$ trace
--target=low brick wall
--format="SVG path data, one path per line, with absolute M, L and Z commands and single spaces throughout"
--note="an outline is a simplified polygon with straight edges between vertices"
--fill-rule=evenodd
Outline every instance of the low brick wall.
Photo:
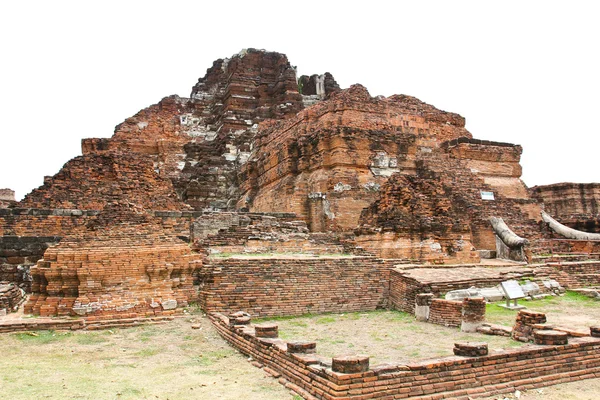
M 464 399 L 494 395 L 584 379 L 600 377 L 600 338 L 587 337 L 571 339 L 568 345 L 550 346 L 533 345 L 526 348 L 490 352 L 490 355 L 475 357 L 452 356 L 434 360 L 426 360 L 405 365 L 389 364 L 372 367 L 365 372 L 349 373 L 334 372 L 326 359 L 314 354 L 290 353 L 286 343 L 278 339 L 258 338 L 248 326 L 230 326 L 227 318 L 220 314 L 214 313 L 209 316 L 215 327 L 224 338 L 243 353 L 254 358 L 273 371 L 282 375 L 281 382 L 307 399 L 338 399 L 415 398 L 422 399 L 447 398 Z
M 369 257 L 345 257 L 341 258 L 276 259 L 272 258 L 236 259 L 211 259 L 210 264 L 203 266 L 200 272 L 200 302 L 206 312 L 226 312 L 233 309 L 242 309 L 256 316 L 282 316 L 332 312 L 367 311 L 385 307 L 388 296 L 389 271 L 380 260 Z
M 414 314 L 415 310 L 415 302 L 417 294 L 422 293 L 430 293 L 430 288 L 425 287 L 415 279 L 403 276 L 400 271 L 392 269 L 390 272 L 390 308 Z
M 0 320 L 0 333 L 10 333 L 44 330 L 58 330 L 62 331 L 69 330 L 95 330 L 115 328 L 124 328 L 138 326 L 144 324 L 154 324 L 165 323 L 174 320 L 175 316 L 159 316 L 161 317 L 141 318 L 135 318 L 112 320 L 88 321 L 82 318 L 78 319 L 68 318 L 69 319 L 55 318 L 15 319 Z

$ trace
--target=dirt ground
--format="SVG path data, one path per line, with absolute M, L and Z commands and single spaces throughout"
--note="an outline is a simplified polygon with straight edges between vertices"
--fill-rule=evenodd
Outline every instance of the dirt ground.
M 317 353 L 329 357 L 351 354 L 369 354 L 371 366 L 388 362 L 407 362 L 453 355 L 454 343 L 459 341 L 488 342 L 490 349 L 512 348 L 525 346 L 525 344 L 511 340 L 510 338 L 497 336 L 488 336 L 477 333 L 463 333 L 457 328 L 451 328 L 418 321 L 410 314 L 394 311 L 377 311 L 373 312 L 318 315 L 292 318 L 279 318 L 261 321 L 278 323 L 280 337 L 285 340 L 302 340 L 315 341 L 317 345 Z
M 160 325 L 146 325 L 133 328 L 98 331 L 51 332 L 47 331 L 35 332 L 36 337 L 26 333 L 0 335 L 0 399 L 145 399 L 229 399 L 292 400 L 300 397 L 294 396 L 274 379 L 249 363 L 247 358 L 230 347 L 218 334 L 209 321 L 199 314 Z M 202 329 L 191 329 L 192 321 L 200 323 Z
M 499 395 L 486 398 L 485 400 L 502 400 L 506 399 L 533 400 L 597 400 L 600 396 L 600 379 L 591 379 L 580 381 L 562 384 L 526 391 L 519 392 L 518 396 L 514 393 L 503 395 Z
M 248 360 L 225 342 L 198 309 L 191 309 L 189 315 L 166 324 L 141 326 L 133 328 L 98 331 L 52 332 L 48 331 L 0 335 L 0 399 L 239 399 L 280 400 L 299 399 L 263 371 L 251 365 Z M 279 325 L 281 338 L 317 341 L 317 353 L 328 356 L 357 353 L 371 355 L 371 366 L 389 361 L 406 362 L 451 355 L 454 341 L 486 341 L 491 349 L 527 346 L 507 338 L 463 333 L 456 329 L 418 322 L 411 315 L 393 311 L 333 314 L 273 319 Z M 575 323 L 581 330 L 600 319 L 600 302 L 570 293 L 563 297 L 523 303 L 533 310 L 547 312 L 549 323 L 571 326 Z M 600 398 L 600 379 L 594 379 L 521 392 L 519 399 L 567 400 L 571 399 L 588 400 Z M 489 304 L 488 317 L 492 322 L 512 325 L 516 313 Z M 516 399 L 514 393 L 502 396 L 493 396 L 488 399 Z M 193 323 L 200 323 L 200 330 L 191 329 Z

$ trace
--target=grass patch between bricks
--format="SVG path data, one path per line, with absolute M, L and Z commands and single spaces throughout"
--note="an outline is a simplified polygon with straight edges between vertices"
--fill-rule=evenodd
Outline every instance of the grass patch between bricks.
M 518 304 L 527 307 L 527 310 L 545 313 L 549 324 L 589 332 L 589 326 L 600 324 L 600 301 L 595 300 L 579 293 L 567 290 L 563 296 L 551 296 L 536 300 L 519 300 Z M 508 310 L 502 307 L 503 302 L 486 304 L 486 320 L 491 323 L 509 326 L 513 326 L 517 313 L 515 310 Z

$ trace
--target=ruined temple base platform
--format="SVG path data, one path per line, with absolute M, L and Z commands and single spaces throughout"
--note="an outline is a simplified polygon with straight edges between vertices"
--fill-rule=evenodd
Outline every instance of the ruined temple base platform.
M 446 291 L 458 289 L 464 289 L 474 286 L 493 286 L 498 284 L 503 281 L 511 279 L 520 279 L 535 276 L 535 269 L 523 263 L 505 262 L 502 260 L 485 260 L 486 263 L 437 266 L 428 266 L 409 264 L 396 266 L 394 270 L 401 275 L 414 280 L 424 285 L 432 285 L 436 287 L 447 289 Z

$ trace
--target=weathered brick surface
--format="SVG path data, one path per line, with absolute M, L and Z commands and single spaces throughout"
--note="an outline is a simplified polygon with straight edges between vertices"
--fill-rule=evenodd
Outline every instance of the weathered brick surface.
M 442 146 L 452 158 L 461 160 L 467 168 L 483 180 L 494 192 L 502 195 L 507 198 L 518 199 L 529 199 L 529 194 L 526 185 L 520 179 L 522 172 L 520 161 L 522 150 L 520 145 L 465 138 L 461 138 L 443 143 Z
M 191 235 L 194 248 L 199 249 L 207 248 L 211 254 L 226 253 L 242 254 L 261 253 L 276 253 L 324 255 L 341 254 L 372 255 L 354 246 L 352 234 L 334 233 L 309 233 L 306 223 L 298 220 L 296 214 L 284 213 L 235 213 L 221 212 L 219 213 L 206 213 L 194 220 Z
M 15 312 L 24 299 L 24 291 L 14 284 L 5 282 L 0 282 L 0 310 L 6 310 L 6 312 Z
M 532 251 L 535 254 L 541 254 L 551 255 L 555 253 L 558 254 L 577 254 L 581 255 L 592 256 L 600 254 L 600 241 L 575 240 L 561 238 L 563 239 L 542 239 L 533 241 L 532 246 Z
M 394 172 L 409 173 L 415 169 L 415 155 L 421 146 L 429 149 L 444 140 L 470 135 L 464 128 L 464 119 L 458 115 L 441 111 L 410 96 L 394 96 L 384 99 L 371 97 L 364 87 L 357 85 L 333 95 L 329 100 L 315 105 L 299 113 L 295 117 L 277 124 L 262 124 L 254 146 L 264 150 L 254 153 L 249 162 L 243 166 L 241 176 L 243 197 L 238 206 L 260 211 L 275 209 L 294 212 L 308 221 L 312 230 L 351 229 L 357 224 L 360 211 L 376 198 L 378 188 Z
M 110 202 L 126 200 L 138 204 L 146 209 L 178 210 L 187 209 L 186 205 L 179 200 L 171 183 L 168 179 L 162 178 L 155 172 L 152 162 L 146 157 L 129 152 L 116 151 L 99 154 L 89 154 L 77 157 L 67 162 L 59 172 L 52 177 L 46 179 L 44 185 L 28 194 L 18 205 L 22 208 L 51 208 L 93 210 L 101 210 Z
M 200 300 L 205 312 L 224 312 L 237 309 L 244 310 L 255 316 L 281 316 L 314 313 L 374 310 L 386 306 L 388 287 L 388 269 L 384 267 L 380 260 L 368 257 L 344 257 L 339 258 L 283 259 L 272 258 L 250 259 L 210 259 L 209 264 L 204 266 L 200 272 Z
M 57 243 L 61 237 L 30 237 L 8 236 L 0 236 L 0 281 L 6 281 L 14 283 L 26 291 L 30 291 L 31 281 L 29 270 L 41 258 L 48 247 Z
M 0 208 L 7 208 L 16 204 L 15 193 L 14 191 L 10 189 L 4 188 L 5 189 L 0 189 Z
M 569 344 L 558 346 L 534 346 L 518 349 L 493 351 L 486 355 L 471 357 L 454 356 L 402 365 L 390 364 L 372 367 L 365 372 L 349 373 L 334 372 L 331 368 L 331 361 L 314 354 L 294 354 L 287 352 L 287 343 L 278 339 L 258 339 L 251 328 L 230 327 L 226 318 L 218 314 L 211 314 L 210 318 L 221 335 L 241 352 L 254 358 L 269 368 L 280 373 L 286 386 L 302 394 L 305 398 L 328 399 L 365 399 L 414 398 L 418 399 L 449 398 L 466 399 L 510 392 L 600 376 L 600 339 L 591 337 L 571 339 Z
M 546 211 L 561 223 L 575 229 L 590 232 L 600 232 L 600 183 L 557 183 L 552 185 L 535 186 L 530 189 L 531 196 L 542 202 Z
M 594 260 L 589 261 L 573 262 L 552 262 L 536 267 L 536 274 L 542 276 L 554 279 L 559 282 L 562 286 L 570 289 L 594 286 L 600 286 L 600 261 Z
M 388 232 L 394 232 L 395 252 L 391 255 L 395 258 L 404 258 L 435 262 L 479 262 L 479 257 L 471 243 L 471 231 L 464 200 L 450 182 L 446 183 L 437 175 L 420 169 L 416 176 L 394 175 L 384 186 L 377 200 L 361 214 L 361 233 L 365 233 L 367 238 L 358 237 L 357 242 L 374 252 L 378 246 L 377 241 L 368 241 L 369 236 L 373 234 L 380 236 Z
M 524 342 L 534 341 L 534 334 L 536 330 L 536 326 L 546 324 L 546 315 L 543 313 L 535 312 L 527 310 L 520 310 L 517 315 L 515 323 L 512 332 L 511 337 L 516 340 Z
M 196 209 L 233 209 L 239 199 L 237 172 L 239 165 L 245 163 L 251 151 L 251 143 L 256 131 L 255 124 L 270 118 L 281 119 L 300 111 L 304 106 L 297 84 L 295 71 L 284 54 L 261 50 L 247 49 L 229 58 L 216 60 L 194 87 L 189 98 L 174 96 L 164 98 L 157 104 L 146 108 L 116 127 L 114 136 L 109 139 L 85 139 L 82 144 L 84 154 L 97 153 L 118 149 L 145 155 L 151 159 L 160 176 L 171 179 L 181 199 Z
M 533 332 L 534 339 L 534 343 L 538 345 L 566 345 L 568 342 L 568 335 L 566 332 L 562 332 L 548 329 L 549 330 L 537 330 Z
M 433 300 L 430 306 L 430 313 L 428 322 L 444 326 L 459 327 L 462 321 L 462 317 L 463 303 L 460 301 L 453 301 L 441 299 L 433 299 Z
M 168 232 L 163 231 L 161 226 L 141 208 L 128 203 L 114 203 L 107 205 L 106 209 L 87 223 L 86 228 L 80 235 L 65 238 L 56 246 L 50 247 L 36 266 L 31 269 L 32 279 L 32 294 L 25 306 L 25 312 L 43 316 L 83 315 L 89 320 L 98 319 L 129 318 L 142 316 L 171 315 L 195 298 L 192 279 L 193 272 L 201 263 L 200 256 L 192 253 L 187 244 Z
M 415 176 L 393 175 L 381 188 L 376 200 L 361 213 L 358 243 L 370 251 L 378 251 L 383 256 L 402 257 L 433 262 L 472 262 L 478 257 L 470 252 L 473 246 L 478 249 L 496 250 L 495 236 L 490 226 L 489 217 L 501 216 L 516 233 L 531 240 L 549 236 L 547 232 L 540 230 L 539 218 L 540 208 L 536 201 L 527 198 L 522 194 L 501 190 L 487 182 L 489 176 L 474 172 L 468 165 L 468 161 L 451 153 L 454 147 L 450 146 L 417 157 Z M 495 149 L 505 149 L 510 147 L 487 144 L 477 144 L 493 154 Z M 482 192 L 494 193 L 494 200 L 482 200 Z M 460 139 L 446 143 L 481 142 L 473 139 Z M 515 176 L 516 184 L 524 184 Z
M 471 357 L 475 357 L 488 355 L 489 352 L 487 343 L 468 342 L 464 343 L 455 343 L 453 350 L 454 354 L 460 356 Z
M 125 318 L 101 320 L 87 320 L 83 318 L 43 318 L 45 317 L 26 319 L 12 319 L 0 320 L 0 333 L 8 333 L 28 331 L 47 330 L 93 330 L 117 328 L 123 328 L 135 326 L 139 326 L 142 324 L 156 324 L 165 323 L 174 319 L 172 316 L 159 316 L 157 317 L 145 317 Z

